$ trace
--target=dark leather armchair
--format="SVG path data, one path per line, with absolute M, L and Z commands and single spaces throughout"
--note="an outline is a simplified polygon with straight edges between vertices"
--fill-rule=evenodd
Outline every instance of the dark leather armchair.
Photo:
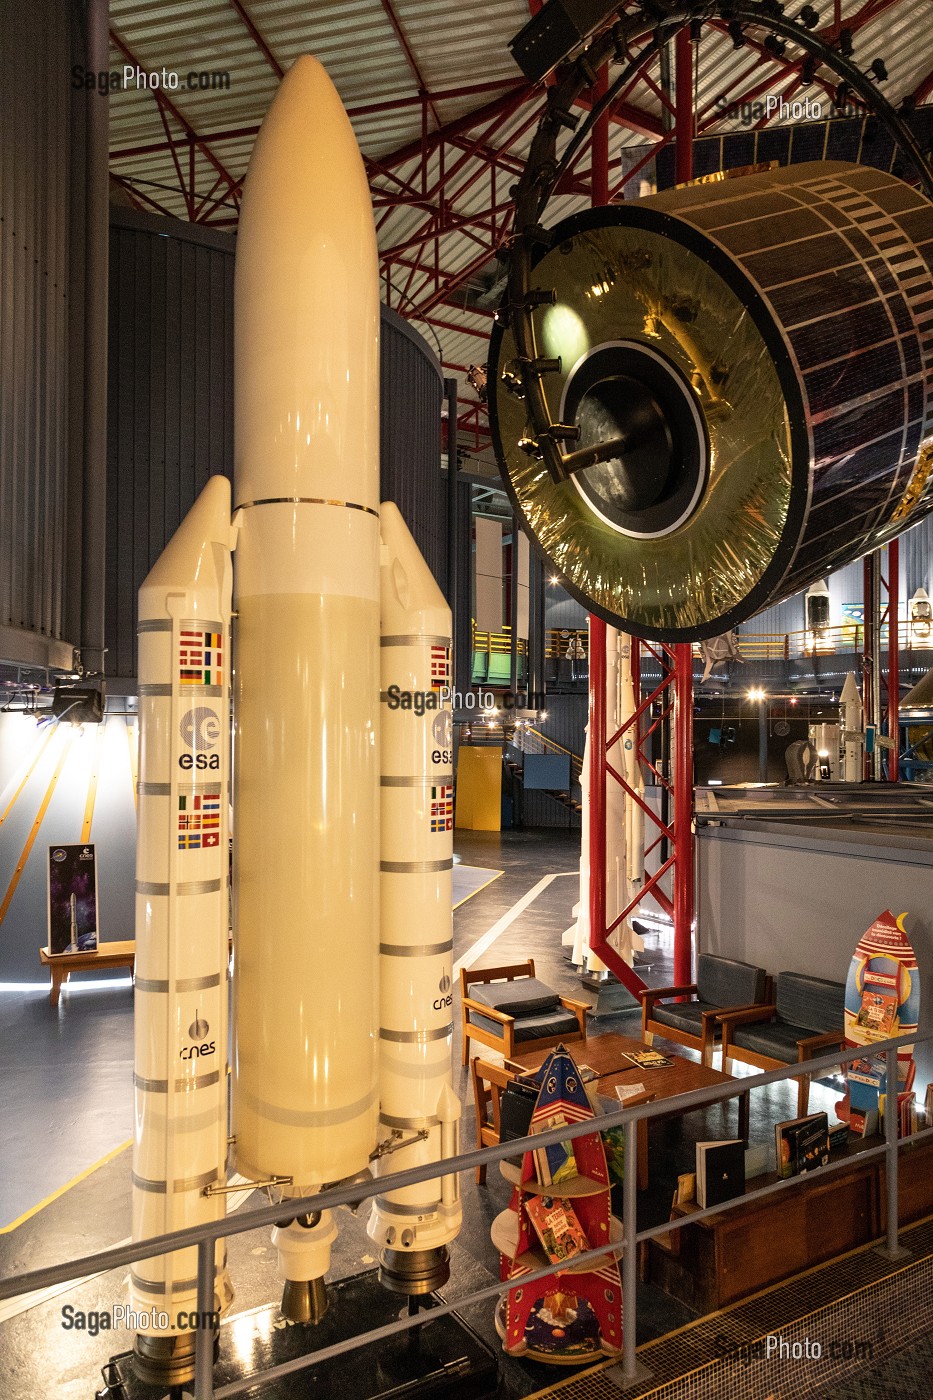
M 774 1004 L 731 1012 L 722 1016 L 723 1071 L 729 1073 L 729 1061 L 737 1059 L 763 1069 L 773 1069 L 789 1064 L 801 1064 L 829 1049 L 844 1046 L 844 984 L 787 971 L 777 974 Z M 810 1076 L 803 1072 L 797 1077 L 798 1091 L 798 1116 L 808 1113 Z
M 698 956 L 697 982 L 679 987 L 651 988 L 638 992 L 642 1002 L 642 1041 L 651 1046 L 655 1034 L 699 1050 L 704 1064 L 711 1065 L 715 1042 L 720 1030 L 719 1019 L 725 1012 L 768 1002 L 768 979 L 765 969 L 740 961 L 705 953 Z M 683 1001 L 670 1001 L 677 997 L 691 998 Z

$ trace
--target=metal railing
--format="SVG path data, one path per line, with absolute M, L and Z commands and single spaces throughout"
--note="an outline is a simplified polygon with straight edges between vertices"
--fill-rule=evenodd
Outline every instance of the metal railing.
M 670 1115 L 673 1102 L 682 1113 L 749 1093 L 754 1089 L 800 1075 L 803 1065 L 797 1064 L 646 1103 L 494 1146 L 363 1182 L 358 1181 L 287 1203 L 290 1213 L 306 1214 L 342 1205 L 358 1205 L 366 1198 L 511 1157 L 519 1151 L 549 1146 L 593 1132 L 624 1128 L 623 1233 L 621 1242 L 603 1245 L 574 1257 L 574 1265 L 612 1255 L 622 1255 L 623 1325 L 622 1386 L 636 1380 L 636 1302 L 638 1245 L 752 1201 L 812 1181 L 851 1164 L 851 1155 L 810 1171 L 756 1188 L 726 1202 L 637 1231 L 637 1131 L 640 1121 Z M 275 1223 L 282 1217 L 281 1202 L 258 1210 L 91 1254 L 70 1262 L 0 1278 L 0 1301 L 126 1266 L 139 1260 L 193 1246 L 198 1248 L 198 1315 L 214 1313 L 215 1241 Z M 260 1384 L 279 1380 L 346 1351 L 381 1340 L 486 1299 L 491 1299 L 556 1274 L 552 1263 L 507 1282 L 502 1280 L 457 1299 L 303 1356 L 214 1388 L 212 1328 L 199 1328 L 196 1340 L 195 1400 L 227 1400 Z M 886 1158 L 886 1251 L 891 1258 L 900 1258 L 898 1208 L 898 1146 L 933 1137 L 933 1126 L 901 1139 L 896 1094 L 887 1098 L 883 1144 L 858 1151 L 856 1159 L 862 1161 L 882 1156 Z M 808 1077 L 867 1056 L 885 1055 L 887 1084 L 897 1085 L 897 1048 L 929 1041 L 933 1036 L 910 1034 L 842 1052 L 834 1051 L 805 1062 Z

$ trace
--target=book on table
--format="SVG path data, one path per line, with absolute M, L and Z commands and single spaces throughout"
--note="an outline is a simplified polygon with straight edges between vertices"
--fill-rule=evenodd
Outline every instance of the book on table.
M 745 1193 L 745 1155 L 744 1142 L 738 1139 L 715 1142 L 697 1142 L 696 1147 L 696 1200 L 701 1210 L 719 1204 Z
M 669 1067 L 673 1064 L 672 1060 L 651 1049 L 642 1051 L 626 1053 L 622 1056 L 635 1067 L 641 1069 L 659 1069 Z
M 775 1147 L 777 1171 L 781 1177 L 786 1178 L 805 1173 L 828 1162 L 830 1147 L 828 1115 L 822 1112 L 775 1124 Z
M 524 1206 L 550 1263 L 562 1263 L 586 1251 L 589 1247 L 589 1242 L 573 1207 L 568 1200 L 542 1196 L 528 1195 L 524 1201 Z

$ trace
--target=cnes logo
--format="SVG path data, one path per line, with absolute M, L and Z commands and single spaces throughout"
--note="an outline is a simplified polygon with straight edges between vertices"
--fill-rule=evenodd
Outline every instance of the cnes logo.
M 220 754 L 208 752 L 216 748 L 221 736 L 221 722 L 215 711 L 206 706 L 198 706 L 189 710 L 183 715 L 179 725 L 180 737 L 190 752 L 183 753 L 179 758 L 179 767 L 186 771 L 194 769 L 201 771 L 216 771 L 220 769 Z
M 445 973 L 442 977 L 439 984 L 439 990 L 441 995 L 433 1001 L 433 1008 L 437 1010 L 452 1006 L 451 978 Z
M 183 1060 L 190 1060 L 214 1054 L 216 1050 L 216 1041 L 207 1039 L 210 1031 L 209 1023 L 197 1014 L 195 1019 L 188 1029 L 188 1035 L 193 1044 L 183 1047 L 179 1053 L 179 1057 Z

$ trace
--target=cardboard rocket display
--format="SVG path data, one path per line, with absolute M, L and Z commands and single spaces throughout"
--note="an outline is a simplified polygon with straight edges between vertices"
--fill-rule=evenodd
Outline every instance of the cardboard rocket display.
M 845 994 L 845 1034 L 847 1048 L 867 1047 L 865 1058 L 851 1062 L 847 1076 L 847 1098 L 837 1106 L 837 1115 L 859 1133 L 867 1133 L 877 1127 L 880 1098 L 887 1092 L 884 1057 L 871 1054 L 870 1047 L 878 1042 L 917 1030 L 919 1020 L 920 984 L 916 955 L 904 931 L 905 912 L 896 918 L 888 909 L 875 920 L 856 946 L 847 976 Z M 910 1091 L 915 1069 L 910 1044 L 898 1050 L 898 1092 Z

